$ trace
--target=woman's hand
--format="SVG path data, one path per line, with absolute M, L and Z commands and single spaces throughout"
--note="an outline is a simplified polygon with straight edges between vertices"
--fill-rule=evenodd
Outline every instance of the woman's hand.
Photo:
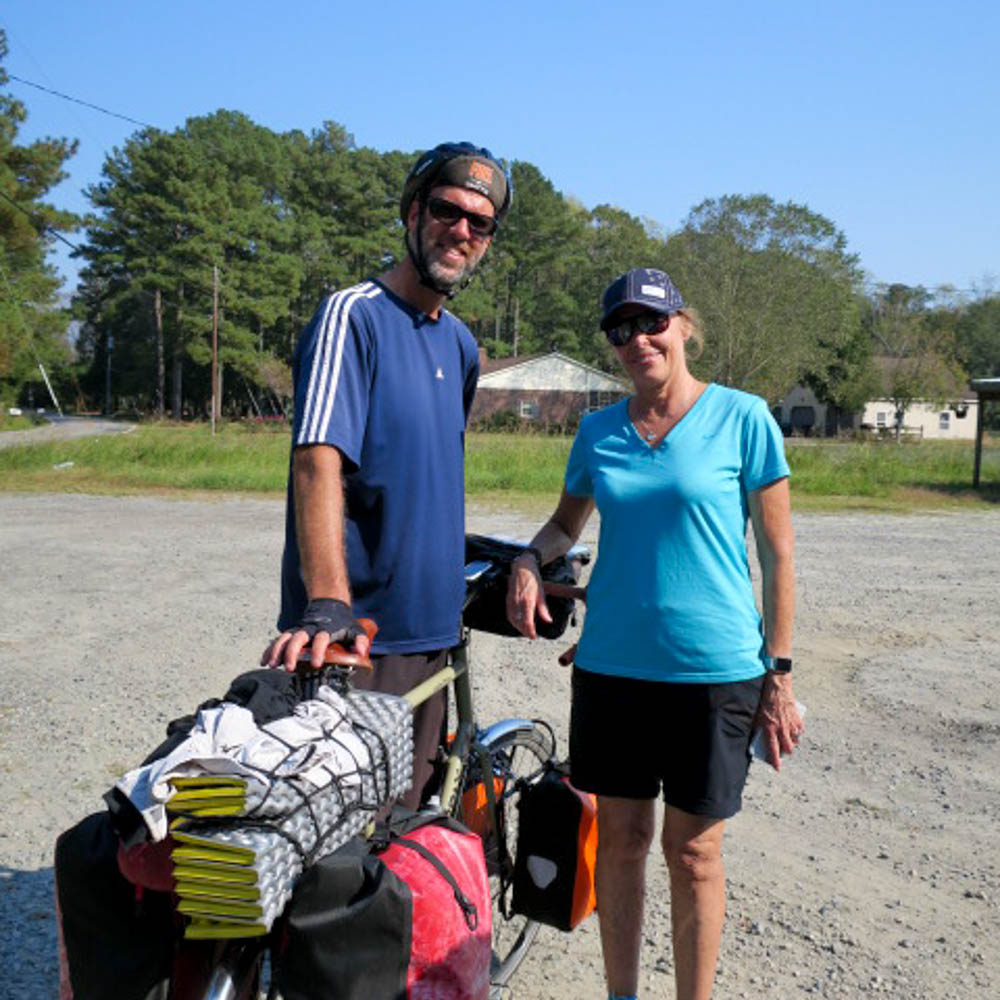
M 506 602 L 507 619 L 521 634 L 532 639 L 538 638 L 535 626 L 536 616 L 541 622 L 552 623 L 552 618 L 545 600 L 539 563 L 535 555 L 547 562 L 565 554 L 577 540 L 594 506 L 592 498 L 569 495 L 564 488 L 555 512 L 532 539 L 531 546 L 512 561 Z
M 786 674 L 782 675 L 770 672 L 765 675 L 760 703 L 754 728 L 760 728 L 769 761 L 776 770 L 780 770 L 782 755 L 792 753 L 797 747 L 804 729 L 804 724 L 793 693 L 791 677 Z
M 533 639 L 537 638 L 535 623 L 536 615 L 542 622 L 551 623 L 552 619 L 545 600 L 539 566 L 534 556 L 527 551 L 516 558 L 511 565 L 506 604 L 507 615 L 511 625 L 527 637 Z

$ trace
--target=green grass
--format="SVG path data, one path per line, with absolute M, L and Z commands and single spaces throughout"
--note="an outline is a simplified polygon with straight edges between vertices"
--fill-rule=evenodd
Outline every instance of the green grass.
M 222 424 L 214 437 L 208 425 L 160 425 L 142 425 L 133 432 L 61 442 L 22 445 L 0 449 L 0 488 L 22 491 L 56 491 L 101 493 L 224 492 L 279 493 L 285 489 L 289 442 L 288 430 L 253 432 L 241 424 Z
M 45 422 L 35 414 L 15 416 L 11 416 L 6 407 L 0 410 L 0 432 L 26 430 Z
M 466 480 L 468 493 L 475 495 L 513 492 L 535 495 L 545 494 L 556 500 L 561 490 L 566 463 L 572 441 L 570 437 L 495 433 L 471 433 L 467 435 Z
M 144 493 L 244 493 L 278 496 L 285 490 L 289 441 L 288 428 L 250 424 L 222 424 L 213 438 L 207 425 L 164 424 L 144 424 L 129 433 L 55 443 L 28 444 L 0 449 L 0 490 L 33 492 Z M 973 446 L 969 443 L 931 442 L 897 445 L 892 442 L 788 442 L 794 503 L 796 510 L 853 510 L 910 511 L 919 509 L 993 507 L 1000 501 L 1000 442 L 989 440 L 984 447 L 981 491 L 972 491 Z M 482 504 L 535 506 L 540 512 L 551 509 L 559 495 L 571 438 L 518 434 L 470 433 L 467 438 L 467 483 L 469 495 Z
M 984 445 L 981 470 L 981 490 L 977 493 L 971 489 L 975 447 L 972 443 L 933 441 L 897 444 L 891 441 L 851 442 L 791 442 L 786 450 L 792 472 L 793 493 L 798 507 L 817 507 L 817 501 L 847 507 L 940 506 L 1000 499 L 1000 444 L 988 440 Z

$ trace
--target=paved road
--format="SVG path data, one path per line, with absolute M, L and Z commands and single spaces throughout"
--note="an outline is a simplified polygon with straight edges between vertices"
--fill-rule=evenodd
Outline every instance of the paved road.
M 52 415 L 46 417 L 48 424 L 21 431 L 0 432 L 0 449 L 21 444 L 30 444 L 61 440 L 66 440 L 102 434 L 125 433 L 133 431 L 136 425 L 103 418 L 79 417 L 72 416 L 62 417 Z

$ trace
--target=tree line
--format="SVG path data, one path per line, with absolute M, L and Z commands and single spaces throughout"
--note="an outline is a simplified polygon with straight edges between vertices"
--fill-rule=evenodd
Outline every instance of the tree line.
M 59 138 L 19 147 L 15 139 L 26 109 L 0 93 L 0 400 L 15 401 L 37 382 L 43 360 L 64 395 L 82 410 L 131 409 L 178 418 L 208 414 L 213 313 L 218 330 L 219 398 L 228 412 L 283 413 L 290 394 L 290 361 L 297 335 L 326 293 L 378 273 L 405 253 L 398 213 L 398 192 L 418 151 L 379 152 L 358 146 L 344 125 L 328 121 L 312 131 L 276 133 L 234 110 L 195 117 L 171 132 L 143 127 L 107 156 L 100 180 L 85 191 L 92 209 L 82 221 L 44 203 L 45 195 L 60 178 L 76 143 Z M 744 388 L 775 402 L 799 381 L 810 384 L 822 400 L 850 413 L 871 397 L 947 399 L 967 376 L 1000 375 L 1000 296 L 985 294 L 971 301 L 900 285 L 868 287 L 859 261 L 834 223 L 803 205 L 776 202 L 766 195 L 729 195 L 704 201 L 671 234 L 610 204 L 589 208 L 559 192 L 535 165 L 514 159 L 510 164 L 515 193 L 513 207 L 473 283 L 450 303 L 492 358 L 555 350 L 613 372 L 614 356 L 597 326 L 599 294 L 611 279 L 634 265 L 667 270 L 702 320 L 707 347 L 693 367 L 701 377 Z M 79 324 L 74 344 L 66 342 L 66 313 L 53 308 L 58 282 L 44 255 L 56 234 L 79 227 L 78 254 L 85 262 L 71 312 Z

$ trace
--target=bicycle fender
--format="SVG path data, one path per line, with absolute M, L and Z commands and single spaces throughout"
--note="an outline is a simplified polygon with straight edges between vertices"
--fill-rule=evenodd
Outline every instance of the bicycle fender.
M 513 718 L 499 721 L 486 728 L 479 736 L 479 742 L 488 745 L 494 741 L 506 736 L 510 733 L 521 731 L 531 731 L 535 725 L 531 719 Z

